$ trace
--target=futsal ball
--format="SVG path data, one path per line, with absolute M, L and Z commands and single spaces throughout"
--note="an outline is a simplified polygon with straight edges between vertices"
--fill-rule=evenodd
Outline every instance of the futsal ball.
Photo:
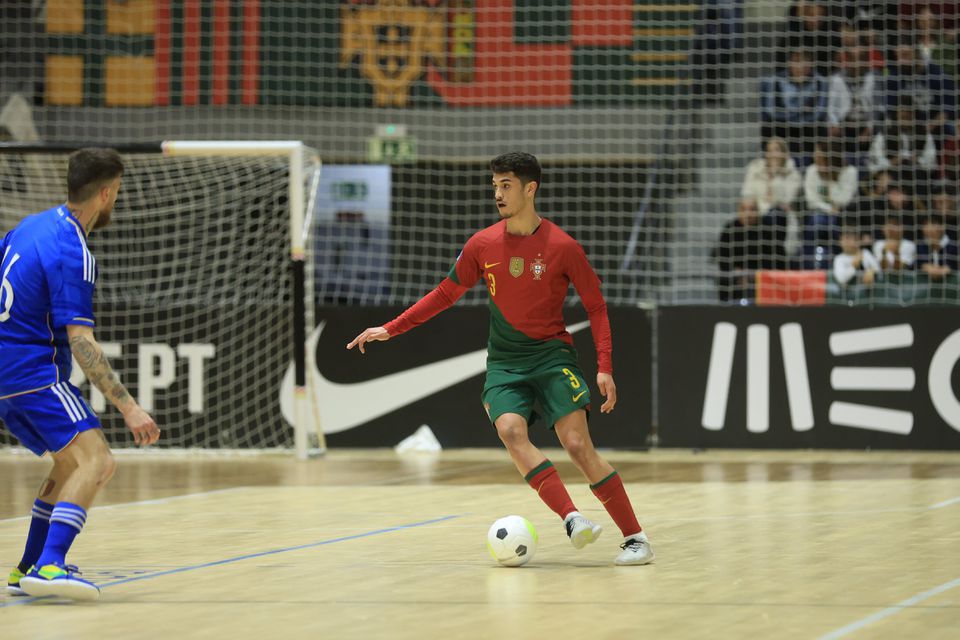
M 538 541 L 538 535 L 532 523 L 522 516 L 512 515 L 497 519 L 489 529 L 487 537 L 487 547 L 492 557 L 501 565 L 514 567 L 523 565 L 530 561 L 535 553 Z

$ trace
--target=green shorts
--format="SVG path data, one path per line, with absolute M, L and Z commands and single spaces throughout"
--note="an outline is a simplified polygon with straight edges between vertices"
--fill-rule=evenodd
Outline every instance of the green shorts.
M 574 359 L 557 361 L 527 370 L 488 369 L 485 383 L 481 398 L 492 425 L 503 413 L 515 413 L 524 417 L 529 425 L 535 422 L 539 414 L 551 429 L 559 419 L 579 409 L 588 409 L 591 402 L 590 390 L 581 370 Z

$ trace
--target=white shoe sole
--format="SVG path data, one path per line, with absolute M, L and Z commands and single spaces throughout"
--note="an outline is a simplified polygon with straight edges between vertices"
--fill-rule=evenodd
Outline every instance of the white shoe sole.
M 9 595 L 15 597 L 24 596 L 29 595 L 19 587 L 11 585 L 7 585 L 6 590 Z
M 81 601 L 96 601 L 100 595 L 100 589 L 91 584 L 67 578 L 54 580 L 47 580 L 39 578 L 23 577 L 21 581 L 21 589 L 28 595 L 36 597 L 55 596 Z
M 570 537 L 571 543 L 577 549 L 582 549 L 588 544 L 595 542 L 599 537 L 603 530 L 601 525 L 596 524 L 591 528 L 584 529 L 581 531 Z
M 615 559 L 615 564 L 619 566 L 640 566 L 649 564 L 653 562 L 655 558 L 655 555 L 651 549 L 650 553 L 644 556 L 634 556 L 629 558 L 623 559 L 619 557 Z

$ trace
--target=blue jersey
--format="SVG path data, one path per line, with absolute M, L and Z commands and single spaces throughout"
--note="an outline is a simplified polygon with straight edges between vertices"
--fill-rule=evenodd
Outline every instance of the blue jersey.
M 0 354 L 0 399 L 49 387 L 69 380 L 72 361 L 66 330 L 67 325 L 94 325 L 93 296 L 97 273 L 96 262 L 87 246 L 85 230 L 64 205 L 26 217 L 5 236 L 0 247 Z

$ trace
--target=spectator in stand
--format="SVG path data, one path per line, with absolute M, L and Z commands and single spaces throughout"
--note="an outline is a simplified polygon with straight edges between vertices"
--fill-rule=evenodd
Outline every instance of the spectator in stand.
M 913 268 L 916 256 L 916 244 L 903 237 L 903 225 L 899 216 L 895 214 L 889 214 L 884 227 L 884 238 L 875 242 L 872 252 L 879 262 L 883 272 L 900 271 Z
M 861 242 L 870 245 L 883 236 L 883 228 L 889 215 L 895 215 L 903 222 L 908 239 L 912 239 L 914 231 L 914 202 L 905 194 L 889 170 L 882 170 L 872 174 L 869 191 L 858 200 L 855 215 L 848 217 L 848 224 L 858 226 L 861 231 Z
M 882 78 L 884 74 L 887 65 L 884 48 L 880 43 L 881 38 L 878 34 L 878 30 L 874 25 L 875 20 L 868 18 L 858 19 L 858 29 L 867 49 L 867 58 L 871 69 L 876 73 L 878 78 Z
M 826 269 L 834 252 L 838 238 L 839 218 L 850 206 L 858 192 L 858 170 L 846 162 L 841 143 L 833 141 L 829 144 L 818 141 L 814 155 L 814 163 L 807 168 L 804 178 L 804 189 L 807 212 L 804 221 L 804 250 L 805 266 L 812 269 Z
M 896 119 L 883 131 L 875 135 L 869 151 L 868 167 L 872 174 L 881 170 L 889 170 L 897 176 L 897 180 L 906 192 L 912 196 L 917 194 L 924 195 L 928 193 L 930 184 L 938 169 L 938 154 L 934 137 L 919 118 L 920 114 L 914 108 L 914 101 L 908 94 L 900 97 L 901 102 L 896 111 Z
M 892 48 L 897 62 L 889 67 L 886 87 L 887 109 L 891 115 L 901 108 L 908 96 L 912 99 L 912 104 L 918 128 L 933 135 L 938 147 L 942 149 L 946 137 L 955 135 L 956 105 L 956 86 L 953 80 L 947 77 L 939 66 L 932 62 L 926 63 L 917 54 L 916 42 L 911 32 L 902 31 L 891 36 Z
M 840 236 L 841 252 L 834 258 L 833 267 L 833 275 L 836 282 L 843 286 L 860 283 L 867 285 L 873 284 L 881 270 L 879 263 L 868 248 L 862 247 L 858 231 L 855 227 L 849 226 L 842 229 Z
M 918 53 L 923 64 L 927 65 L 932 63 L 939 66 L 947 76 L 953 80 L 955 85 L 958 81 L 958 60 L 957 33 L 953 20 L 945 16 L 942 21 L 934 13 L 932 5 L 924 3 L 918 7 L 914 16 L 913 24 L 908 24 L 906 28 L 914 31 L 917 37 Z M 942 11 L 945 7 L 937 6 L 938 11 Z M 951 7 L 955 7 L 955 3 L 949 3 Z
M 776 208 L 787 213 L 792 211 L 798 196 L 801 184 L 801 176 L 794 161 L 790 156 L 788 147 L 784 139 L 774 136 L 766 141 L 764 157 L 755 159 L 748 164 L 741 194 L 743 198 L 756 201 L 760 215 L 764 216 Z
M 946 233 L 953 243 L 958 243 L 958 213 L 956 200 L 953 190 L 945 185 L 938 185 L 934 190 L 931 200 L 931 211 L 941 216 L 945 223 Z
M 870 69 L 867 48 L 861 47 L 859 42 L 855 37 L 852 46 L 844 48 L 838 57 L 839 70 L 830 79 L 827 108 L 827 116 L 831 136 L 845 140 L 845 150 L 848 155 L 855 156 L 866 152 L 870 145 L 876 127 L 883 119 L 883 104 L 879 91 L 879 84 L 876 74 Z
M 842 223 L 844 227 L 855 227 L 860 230 L 862 243 L 871 246 L 876 238 L 878 238 L 885 217 L 886 199 L 887 192 L 892 182 L 892 177 L 889 171 L 881 170 L 872 174 L 867 184 L 861 184 L 860 193 L 856 201 L 855 209 L 846 217 Z
M 943 217 L 938 214 L 933 213 L 926 216 L 922 227 L 923 237 L 917 248 L 916 265 L 933 280 L 940 280 L 949 274 L 960 269 L 960 259 L 957 244 L 947 236 Z
M 957 19 L 960 8 L 957 4 L 956 0 L 903 0 L 898 8 L 898 15 L 904 20 L 909 20 L 920 13 L 922 9 L 929 8 L 934 15 L 940 16 L 941 23 L 943 28 L 948 31 L 954 31 L 957 27 Z
M 785 243 L 789 216 L 792 212 L 798 196 L 801 184 L 801 175 L 789 153 L 786 141 L 779 137 L 773 137 L 766 141 L 764 157 L 755 159 L 748 164 L 740 198 L 755 201 L 759 213 L 772 228 L 776 241 L 782 245 Z
M 748 299 L 752 281 L 752 272 L 761 269 L 783 269 L 786 263 L 786 257 L 782 246 L 775 241 L 773 230 L 759 214 L 755 200 L 744 198 L 739 203 L 737 217 L 726 224 L 713 254 L 720 272 L 718 280 L 718 294 L 721 301 Z
M 832 74 L 836 51 L 840 48 L 840 16 L 834 9 L 834 3 L 829 3 L 825 0 L 796 0 L 789 10 L 785 24 L 786 32 L 781 38 L 777 61 L 779 70 L 786 71 L 790 54 L 799 47 L 814 54 L 817 71 L 822 77 L 828 77 Z
M 897 20 L 896 8 L 891 10 L 892 19 L 888 18 L 882 3 L 847 2 L 840 6 L 838 18 L 841 22 L 840 30 L 841 52 L 850 50 L 854 47 L 861 47 L 864 51 L 864 57 L 869 68 L 877 73 L 878 78 L 883 76 L 886 65 L 884 54 L 884 48 L 880 44 L 881 39 L 878 34 L 886 32 L 885 26 L 890 19 L 890 24 L 895 24 Z
M 812 152 L 815 141 L 826 118 L 828 84 L 825 78 L 813 69 L 811 51 L 799 48 L 790 51 L 788 69 L 761 81 L 761 96 L 762 138 L 766 140 L 775 136 L 786 139 L 791 153 L 794 157 L 803 159 L 801 163 L 805 167 Z
M 917 42 L 917 54 L 921 62 L 925 65 L 939 66 L 952 82 L 955 88 L 960 81 L 960 43 L 958 43 L 957 22 L 958 2 L 928 2 L 920 0 L 908 1 L 902 5 L 904 28 L 915 33 Z M 958 123 L 948 119 L 943 133 L 937 140 L 940 153 L 943 174 L 948 179 L 955 182 L 960 180 L 960 141 L 957 137 Z

